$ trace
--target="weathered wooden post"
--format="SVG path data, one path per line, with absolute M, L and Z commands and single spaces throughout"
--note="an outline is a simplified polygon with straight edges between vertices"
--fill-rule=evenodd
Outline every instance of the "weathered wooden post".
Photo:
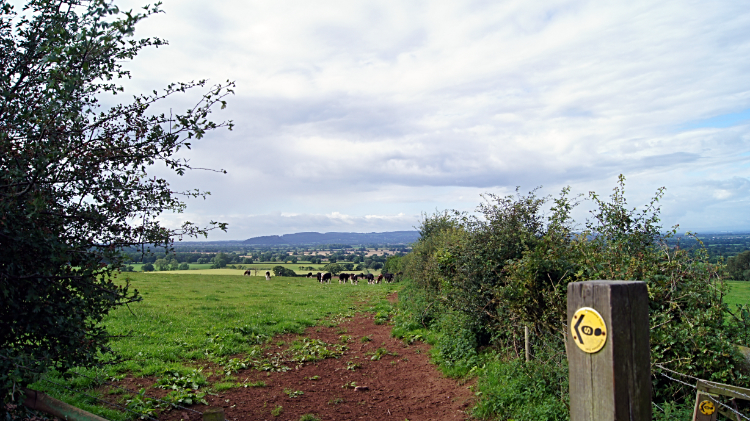
M 525 358 L 526 362 L 530 362 L 531 356 L 530 335 L 528 326 L 524 326 L 525 348 Z
M 567 347 L 568 351 L 570 390 L 570 421 L 651 421 L 651 401 L 648 288 L 644 282 L 630 281 L 600 281 L 573 282 L 568 285 L 567 316 L 569 330 Z

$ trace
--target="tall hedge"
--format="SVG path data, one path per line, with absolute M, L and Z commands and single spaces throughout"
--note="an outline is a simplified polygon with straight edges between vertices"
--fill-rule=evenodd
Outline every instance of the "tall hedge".
M 733 311 L 723 300 L 728 288 L 720 275 L 724 269 L 720 264 L 711 264 L 699 241 L 674 245 L 677 226 L 665 231 L 661 225 L 659 202 L 665 191 L 660 188 L 650 203 L 640 209 L 628 205 L 625 195 L 625 178 L 621 177 L 608 199 L 591 192 L 587 198 L 593 208 L 588 219 L 579 225 L 572 217 L 572 211 L 583 198 L 571 196 L 568 187 L 556 197 L 538 197 L 535 192 L 502 197 L 488 194 L 474 216 L 450 211 L 424 217 L 420 238 L 402 264 L 415 285 L 432 298 L 426 304 L 465 314 L 478 346 L 488 346 L 510 355 L 520 355 L 522 326 L 530 326 L 539 342 L 551 348 L 564 349 L 567 283 L 600 279 L 640 280 L 647 283 L 650 298 L 651 352 L 655 400 L 673 400 L 679 385 L 658 375 L 661 366 L 706 379 L 744 386 L 749 385 L 744 361 L 736 345 L 747 345 L 750 312 L 746 308 Z

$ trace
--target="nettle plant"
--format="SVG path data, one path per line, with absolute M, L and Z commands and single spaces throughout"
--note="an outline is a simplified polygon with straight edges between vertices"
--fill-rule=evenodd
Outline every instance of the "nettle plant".
M 205 196 L 205 191 L 174 192 L 165 179 L 149 176 L 146 169 L 160 163 L 180 176 L 192 168 L 189 162 L 174 155 L 213 129 L 232 126 L 232 122 L 216 123 L 209 120 L 212 108 L 225 105 L 224 97 L 232 93 L 233 82 L 210 87 L 193 107 L 181 114 L 151 113 L 152 108 L 165 98 L 206 86 L 206 81 L 171 84 L 163 91 L 133 97 L 130 102 L 104 108 L 99 98 L 124 92 L 117 79 L 130 77 L 121 64 L 135 57 L 142 48 L 167 44 L 159 38 L 131 39 L 136 23 L 159 11 L 159 5 L 147 6 L 139 13 L 123 12 L 106 0 L 32 0 L 19 12 L 9 2 L 0 1 L 0 213 L 0 382 L 0 397 L 7 401 L 10 392 L 31 382 L 51 367 L 63 371 L 75 366 L 97 366 L 100 356 L 108 352 L 108 334 L 100 322 L 112 308 L 139 300 L 138 293 L 115 279 L 123 263 L 122 248 L 149 245 L 169 246 L 177 237 L 203 235 L 213 228 L 226 229 L 226 224 L 213 222 L 206 228 L 187 222 L 178 230 L 164 228 L 156 218 L 164 212 L 181 212 L 185 207 L 182 197 Z

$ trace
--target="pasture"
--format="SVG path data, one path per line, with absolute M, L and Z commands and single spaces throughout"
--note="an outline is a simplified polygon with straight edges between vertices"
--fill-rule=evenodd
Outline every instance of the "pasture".
M 110 345 L 122 360 L 102 370 L 81 370 L 82 374 L 102 378 L 115 378 L 126 374 L 130 376 L 159 376 L 168 371 L 188 372 L 202 361 L 217 361 L 234 355 L 246 353 L 278 334 L 301 332 L 307 327 L 354 314 L 355 310 L 389 306 L 385 296 L 399 288 L 399 284 L 361 285 L 319 284 L 315 279 L 275 277 L 268 281 L 261 277 L 235 275 L 225 272 L 234 270 L 219 269 L 207 274 L 184 271 L 146 273 L 122 273 L 120 279 L 130 279 L 132 288 L 142 293 L 143 301 L 114 310 L 104 322 L 114 337 Z M 46 391 L 81 408 L 95 412 L 109 419 L 124 419 L 125 415 L 95 406 L 91 400 L 46 382 L 37 382 L 32 388 Z M 90 394 L 96 394 L 96 383 L 81 378 L 66 380 L 53 374 L 49 378 L 58 383 L 70 386 Z
M 726 303 L 730 305 L 730 309 L 733 310 L 734 306 L 741 304 L 750 304 L 750 282 L 740 281 L 726 281 L 730 289 L 729 294 L 725 298 Z
M 237 268 L 242 267 L 245 269 L 235 269 L 229 268 L 215 269 L 211 269 L 212 263 L 206 263 L 202 264 L 194 263 L 189 263 L 189 274 L 224 275 L 229 274 L 238 275 L 242 275 L 246 269 L 257 271 L 259 276 L 275 267 L 280 266 L 293 270 L 299 275 L 304 275 L 310 272 L 314 273 L 323 271 L 324 264 L 312 264 L 306 261 L 295 263 L 266 262 L 247 264 L 234 264 Z M 132 265 L 135 272 L 141 272 L 143 264 L 137 263 Z M 380 274 L 381 270 L 370 269 L 369 272 L 376 275 Z M 177 273 L 177 271 L 162 272 L 156 271 L 154 273 Z M 314 267 L 314 270 L 306 269 L 300 269 L 300 267 Z M 363 273 L 363 271 L 347 271 L 347 273 Z M 343 263 L 352 263 L 350 262 L 340 262 Z

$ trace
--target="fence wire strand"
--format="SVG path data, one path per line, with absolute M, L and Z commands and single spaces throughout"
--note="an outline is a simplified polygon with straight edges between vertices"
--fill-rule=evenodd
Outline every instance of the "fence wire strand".
M 708 383 L 711 387 L 732 393 L 743 397 L 750 401 L 750 395 L 745 394 L 734 390 L 725 388 L 721 386 L 721 384 L 706 380 L 702 379 L 686 374 L 675 371 L 665 367 L 659 364 L 653 364 L 657 367 L 666 371 L 668 371 L 676 375 L 688 378 L 697 381 L 702 381 Z
M 738 416 L 746 420 L 750 420 L 750 417 L 747 416 L 727 405 L 710 395 L 706 394 L 712 401 L 723 407 L 727 409 Z M 676 382 L 687 386 L 697 390 L 697 386 L 672 377 L 664 373 L 658 373 L 671 380 Z M 692 376 L 682 373 L 676 372 L 672 370 L 667 369 L 667 370 L 683 376 L 695 378 Z M 732 390 L 722 388 L 721 389 L 730 391 Z M 694 378 L 699 380 L 703 379 Z M 732 391 L 733 393 L 737 392 Z

